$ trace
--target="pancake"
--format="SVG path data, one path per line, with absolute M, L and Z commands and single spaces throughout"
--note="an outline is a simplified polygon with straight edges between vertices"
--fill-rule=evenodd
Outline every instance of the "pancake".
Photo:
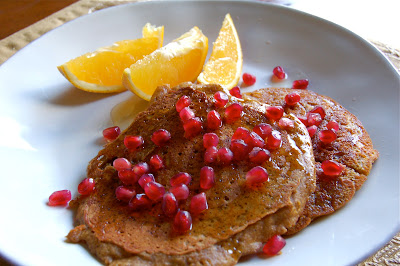
M 273 235 L 286 233 L 288 229 L 295 225 L 304 209 L 307 200 L 315 188 L 315 166 L 311 143 L 305 126 L 292 114 L 284 115 L 294 121 L 295 126 L 292 130 L 286 131 L 279 128 L 276 122 L 271 123 L 272 128 L 282 133 L 282 146 L 271 152 L 271 160 L 263 164 L 269 175 L 269 180 L 254 190 L 245 185 L 245 175 L 254 166 L 243 160 L 227 166 L 213 165 L 216 178 L 215 186 L 205 192 L 207 198 L 209 209 L 199 215 L 193 216 L 193 228 L 188 234 L 178 235 L 171 228 L 171 221 L 162 214 L 160 203 L 155 203 L 150 210 L 134 212 L 115 198 L 115 188 L 121 184 L 112 163 L 116 158 L 123 157 L 135 164 L 139 162 L 147 162 L 152 155 L 157 154 L 163 157 L 167 167 L 155 173 L 155 179 L 168 190 L 170 186 L 170 178 L 179 172 L 186 172 L 192 175 L 192 181 L 189 185 L 190 193 L 188 200 L 180 203 L 180 209 L 189 210 L 189 203 L 192 196 L 202 191 L 199 186 L 199 173 L 204 164 L 204 150 L 202 136 L 207 130 L 192 139 L 185 139 L 182 124 L 174 105 L 183 94 L 193 99 L 190 107 L 202 121 L 206 121 L 207 113 L 214 108 L 212 95 L 223 88 L 216 85 L 194 85 L 189 83 L 170 89 L 166 86 L 158 88 L 147 110 L 139 114 L 128 129 L 123 132 L 116 140 L 105 146 L 89 164 L 86 175 L 94 179 L 97 189 L 88 197 L 80 197 L 70 205 L 77 207 L 76 226 L 67 237 L 70 242 L 86 242 L 90 250 L 106 264 L 113 263 L 117 265 L 131 264 L 195 264 L 217 262 L 222 265 L 233 265 L 243 255 L 260 252 L 263 244 Z M 265 106 L 243 101 L 234 97 L 230 97 L 227 106 L 235 102 L 241 102 L 243 109 L 242 118 L 231 124 L 224 123 L 222 127 L 214 131 L 220 137 L 218 148 L 229 147 L 231 137 L 239 126 L 250 129 L 261 123 L 270 123 L 264 115 Z M 125 147 L 123 142 L 125 135 L 141 135 L 144 139 L 145 144 L 143 149 L 136 152 L 129 152 Z M 150 140 L 152 133 L 161 128 L 168 130 L 172 137 L 167 146 L 157 147 Z M 223 114 L 223 109 L 216 109 L 219 113 Z M 140 192 L 138 184 L 133 187 Z
M 316 93 L 309 90 L 298 90 L 283 88 L 269 88 L 243 94 L 244 98 L 255 102 L 256 106 L 259 102 L 271 105 L 279 105 L 283 106 L 286 113 L 292 114 L 298 117 L 305 117 L 307 113 L 317 106 L 321 106 L 325 110 L 326 115 L 322 122 L 318 127 L 317 133 L 312 137 L 313 150 L 316 162 L 317 176 L 317 187 L 314 193 L 310 195 L 304 211 L 296 225 L 289 230 L 287 234 L 293 234 L 301 230 L 311 223 L 311 221 L 321 216 L 330 214 L 346 205 L 353 197 L 356 191 L 359 190 L 366 180 L 374 162 L 379 156 L 378 151 L 373 148 L 372 142 L 367 132 L 360 121 L 355 116 L 334 100 L 328 97 Z M 325 177 L 321 168 L 321 163 L 325 160 L 333 160 L 345 166 L 345 169 L 339 177 L 334 179 Z M 339 129 L 336 133 L 338 138 L 330 144 L 323 144 L 318 137 L 318 132 L 326 128 L 327 123 L 333 120 L 339 124 Z M 285 106 L 285 96 L 293 92 L 298 93 L 301 97 L 300 102 L 293 107 Z

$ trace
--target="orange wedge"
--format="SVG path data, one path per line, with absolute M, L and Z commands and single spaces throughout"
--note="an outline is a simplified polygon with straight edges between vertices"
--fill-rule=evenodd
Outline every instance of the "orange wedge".
M 197 79 L 198 83 L 207 84 L 217 83 L 228 90 L 236 86 L 240 78 L 243 62 L 243 57 L 239 37 L 231 17 L 228 13 L 224 20 L 218 36 L 213 45 L 213 49 L 210 57 Z
M 158 27 L 153 26 L 148 23 L 142 29 L 143 38 L 132 40 L 126 40 L 117 42 L 110 46 L 100 48 L 93 52 L 85 54 L 69 61 L 57 67 L 64 77 L 76 87 L 85 91 L 100 93 L 112 93 L 126 90 L 121 81 L 122 74 L 125 69 L 138 60 L 151 53 L 162 46 L 164 30 L 164 26 Z
M 168 84 L 173 87 L 183 82 L 190 81 L 195 81 L 202 69 L 207 55 L 208 47 L 208 40 L 198 27 L 195 27 L 180 37 L 133 64 L 128 68 L 124 70 L 123 77 L 123 83 L 125 87 L 133 92 L 140 97 L 146 100 L 150 100 L 153 93 L 157 86 Z

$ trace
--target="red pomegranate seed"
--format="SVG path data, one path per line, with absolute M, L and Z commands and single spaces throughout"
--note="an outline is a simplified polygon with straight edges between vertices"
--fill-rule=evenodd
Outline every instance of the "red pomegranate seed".
M 171 135 L 167 130 L 163 129 L 158 129 L 160 130 L 155 131 L 152 135 L 151 139 L 155 145 L 160 146 L 165 146 L 170 139 L 171 139 Z
M 195 113 L 188 107 L 186 107 L 182 109 L 179 113 L 179 115 L 182 121 L 183 122 L 185 123 L 186 122 L 190 119 L 195 117 Z
M 203 145 L 206 149 L 210 147 L 217 146 L 219 141 L 219 138 L 217 134 L 213 133 L 207 133 L 203 135 Z
M 222 125 L 222 121 L 221 117 L 217 111 L 213 110 L 207 114 L 207 125 L 208 129 L 213 130 L 220 128 Z
M 213 168 L 208 166 L 205 166 L 201 168 L 200 173 L 200 188 L 207 190 L 213 187 L 215 183 L 215 179 L 214 170 Z
M 113 126 L 115 127 L 110 127 L 103 130 L 103 137 L 108 141 L 112 141 L 114 140 L 120 135 L 121 131 L 119 127 L 117 126 Z
M 133 170 L 134 169 L 125 169 L 118 171 L 118 176 L 122 183 L 126 185 L 131 185 L 135 184 L 138 180 L 140 176 L 136 175 Z
M 158 171 L 164 168 L 164 163 L 162 159 L 159 155 L 154 155 L 150 157 L 149 163 L 150 169 L 153 171 Z
M 177 101 L 176 105 L 176 109 L 178 113 L 184 108 L 189 106 L 191 103 L 191 98 L 185 95 L 184 95 Z
M 295 103 L 298 103 L 301 99 L 300 95 L 294 92 L 292 93 L 290 93 L 285 96 L 285 101 L 288 106 L 293 106 L 297 104 Z
M 253 163 L 260 165 L 269 160 L 271 155 L 269 151 L 265 149 L 263 149 L 259 147 L 254 147 L 250 153 L 249 154 L 249 160 Z
M 246 159 L 249 151 L 249 148 L 245 141 L 241 139 L 236 139 L 231 141 L 230 150 L 232 151 L 233 155 L 233 159 L 236 161 L 240 161 Z
M 190 204 L 190 212 L 196 214 L 200 213 L 208 209 L 208 205 L 205 193 L 203 192 L 192 197 Z
M 280 128 L 287 130 L 293 129 L 295 127 L 294 122 L 294 121 L 288 118 L 286 118 L 282 117 L 279 121 L 278 124 Z
M 257 133 L 253 132 L 251 132 L 249 138 L 245 140 L 245 141 L 249 147 L 249 151 L 250 150 L 255 147 L 259 147 L 261 148 L 265 146 L 265 142 Z
M 223 108 L 228 103 L 229 99 L 227 94 L 223 92 L 219 91 L 214 94 L 214 105 L 218 108 Z
M 221 165 L 226 165 L 230 164 L 233 158 L 233 154 L 231 150 L 228 148 L 224 147 L 224 148 L 219 149 L 217 153 L 217 157 L 218 161 Z
M 307 89 L 307 88 L 309 84 L 309 83 L 308 79 L 304 79 L 300 80 L 295 80 L 293 83 L 292 88 L 295 89 Z
M 165 190 L 164 186 L 156 182 L 152 181 L 150 182 L 148 182 L 144 187 L 145 193 L 148 197 L 151 200 L 156 202 L 157 201 L 161 200 L 164 194 L 165 194 Z
M 129 202 L 129 207 L 134 211 L 147 209 L 151 207 L 152 203 L 148 197 L 147 198 L 146 194 L 135 194 L 137 195 L 133 196 Z
M 344 166 L 332 160 L 326 160 L 322 162 L 321 167 L 323 171 L 323 173 L 327 176 L 336 177 L 340 175 L 344 169 Z
M 195 117 L 195 118 L 190 119 L 186 122 L 185 122 L 183 126 L 185 131 L 184 136 L 185 138 L 190 139 L 200 134 L 203 129 L 202 123 L 199 117 Z
M 309 127 L 307 127 L 308 132 L 310 137 L 313 137 L 315 134 L 317 130 L 317 126 L 313 125 Z
M 145 162 L 140 162 L 132 167 L 132 170 L 137 177 L 140 177 L 145 174 L 149 172 L 150 169 L 148 164 Z
M 283 116 L 284 110 L 281 106 L 269 106 L 267 107 L 266 108 L 266 112 L 265 114 L 268 119 L 277 121 Z
M 166 193 L 165 193 L 162 199 L 162 209 L 165 215 L 169 217 L 171 217 L 175 215 L 177 213 L 178 209 L 178 204 L 177 200 L 174 195 L 174 194 L 168 192 Z
M 286 75 L 286 74 L 284 70 L 281 66 L 278 66 L 273 69 L 273 74 L 279 79 L 285 79 Z
M 248 73 L 245 73 L 242 75 L 243 83 L 248 86 L 254 85 L 256 81 L 256 77 L 255 76 Z
M 191 175 L 185 172 L 180 172 L 171 178 L 170 181 L 171 186 L 176 186 L 180 184 L 183 184 L 188 185 L 191 181 L 192 179 Z
M 272 128 L 269 124 L 263 123 L 262 124 L 256 125 L 253 129 L 253 131 L 257 134 L 262 138 L 264 139 L 268 137 L 271 133 L 272 132 Z
M 113 161 L 113 167 L 118 171 L 120 171 L 126 169 L 130 169 L 132 166 L 130 162 L 130 161 L 125 158 L 118 158 Z
M 48 205 L 51 206 L 59 206 L 66 205 L 71 199 L 72 198 L 71 193 L 69 190 L 59 190 L 61 191 L 56 191 L 52 193 L 49 197 Z
M 229 92 L 230 94 L 235 97 L 242 99 L 242 97 L 240 89 L 238 86 L 233 87 L 230 91 L 229 89 Z
M 337 137 L 335 131 L 328 129 L 326 130 L 324 130 L 320 131 L 318 135 L 320 140 L 325 144 L 329 144 L 336 140 Z
M 139 184 L 143 189 L 147 183 L 151 182 L 155 182 L 155 179 L 153 175 L 151 174 L 145 174 L 141 176 L 138 181 Z
M 298 116 L 297 118 L 307 127 L 309 126 L 308 122 L 307 117 Z
M 120 186 L 116 188 L 115 193 L 117 199 L 121 201 L 126 202 L 128 203 L 136 194 L 135 190 L 133 189 L 122 186 Z
M 173 224 L 173 229 L 176 233 L 183 234 L 191 230 L 192 228 L 192 219 L 190 213 L 186 211 L 182 210 L 179 210 L 175 216 Z
M 284 238 L 279 235 L 274 235 L 274 236 L 270 238 L 264 246 L 263 249 L 263 251 L 266 255 L 273 256 L 279 253 L 283 248 L 286 244 L 286 242 Z
M 95 184 L 93 179 L 91 178 L 85 178 L 78 186 L 78 192 L 82 195 L 88 195 L 92 193 L 95 187 Z
M 319 113 L 321 117 L 322 121 L 325 118 L 326 114 L 325 110 L 322 108 L 324 107 L 318 106 L 314 107 L 310 112 L 311 113 Z
M 140 136 L 125 136 L 124 140 L 124 144 L 127 149 L 133 151 L 138 149 L 143 146 L 144 142 L 143 138 Z
M 188 198 L 189 194 L 189 188 L 184 184 L 179 184 L 179 185 L 171 187 L 169 190 L 169 192 L 174 194 L 175 198 L 178 200 L 186 200 Z
M 231 139 L 232 141 L 235 140 L 240 139 L 245 140 L 249 138 L 250 136 L 250 131 L 247 129 L 243 127 L 238 127 L 234 133 Z
M 243 107 L 241 104 L 237 103 L 234 103 L 230 105 L 225 109 L 225 118 L 227 123 L 229 124 L 233 123 L 241 117 L 242 113 Z
M 310 111 L 307 115 L 307 124 L 310 126 L 314 125 L 319 126 L 321 124 L 322 120 L 322 119 L 319 113 L 310 113 Z
M 273 150 L 278 148 L 281 146 L 282 138 L 281 140 L 281 135 L 279 131 L 273 130 L 271 134 L 267 137 L 266 142 L 266 148 L 269 150 Z
M 260 166 L 256 166 L 247 172 L 246 177 L 246 184 L 248 184 L 250 186 L 255 186 L 263 183 L 268 181 L 269 180 L 267 171 L 266 170 L 266 169 Z
M 339 125 L 336 121 L 332 120 L 333 121 L 329 121 L 326 126 L 327 128 L 332 130 L 334 131 L 338 131 L 339 129 Z
M 205 163 L 210 164 L 216 162 L 217 158 L 218 149 L 215 147 L 209 147 L 211 148 L 207 148 L 204 154 L 204 159 Z

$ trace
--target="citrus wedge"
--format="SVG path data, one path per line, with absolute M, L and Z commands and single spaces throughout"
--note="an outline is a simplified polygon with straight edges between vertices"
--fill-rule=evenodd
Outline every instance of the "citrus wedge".
M 231 17 L 228 13 L 223 22 L 218 36 L 213 45 L 213 49 L 210 57 L 197 79 L 198 82 L 204 84 L 210 84 L 215 83 L 219 84 L 226 89 L 230 89 L 237 85 L 241 74 L 243 62 L 243 57 L 239 37 Z
M 150 100 L 153 93 L 157 86 L 168 84 L 172 87 L 187 81 L 195 81 L 202 69 L 207 55 L 208 47 L 208 40 L 198 27 L 194 27 L 177 39 L 160 48 L 132 65 L 128 68 L 124 70 L 123 77 L 123 83 L 125 87 L 133 92 L 140 97 L 146 100 Z
M 158 27 L 153 26 L 148 23 L 142 29 L 143 38 L 132 40 L 125 40 L 116 42 L 110 46 L 100 48 L 93 52 L 87 53 L 58 66 L 59 70 L 65 77 L 69 81 L 76 87 L 85 91 L 100 93 L 109 93 L 118 92 L 126 90 L 121 81 L 122 74 L 124 69 L 162 46 L 164 30 L 164 26 Z

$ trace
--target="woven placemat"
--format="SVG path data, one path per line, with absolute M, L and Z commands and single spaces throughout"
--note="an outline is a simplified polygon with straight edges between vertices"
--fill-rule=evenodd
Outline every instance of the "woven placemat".
M 0 65 L 17 52 L 31 42 L 47 32 L 61 25 L 66 22 L 86 14 L 108 7 L 126 3 L 142 1 L 143 0 L 81 0 L 24 29 L 0 41 Z M 359 266 L 394 265 L 400 265 L 400 232 L 394 238 L 375 254 L 363 262 L 359 264 Z M 369 41 L 374 45 L 392 62 L 396 69 L 400 72 L 400 49 L 393 48 L 388 45 L 372 40 Z M 3 264 L 0 257 L 0 265 L 4 265 Z

